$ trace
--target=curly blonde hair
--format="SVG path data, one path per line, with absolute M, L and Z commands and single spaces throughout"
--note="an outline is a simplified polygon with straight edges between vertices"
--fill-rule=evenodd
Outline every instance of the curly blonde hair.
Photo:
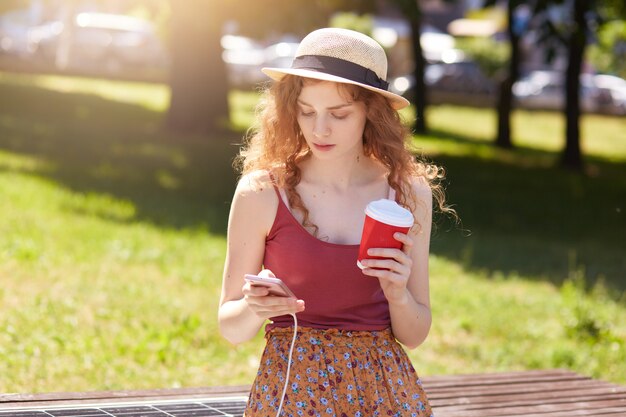
M 297 101 L 303 86 L 322 81 L 287 75 L 265 90 L 257 109 L 257 117 L 258 125 L 253 126 L 248 134 L 246 143 L 235 162 L 243 175 L 258 171 L 269 172 L 277 186 L 284 189 L 291 207 L 301 211 L 303 215 L 303 227 L 311 229 L 313 234 L 317 237 L 318 227 L 309 221 L 309 213 L 296 189 L 301 179 L 299 163 L 311 153 L 297 122 L 298 105 Z M 445 205 L 445 195 L 440 182 L 444 175 L 443 168 L 417 159 L 408 146 L 409 131 L 402 123 L 399 113 L 392 108 L 385 97 L 372 91 L 350 84 L 338 84 L 340 93 L 347 94 L 354 102 L 364 102 L 366 109 L 366 122 L 363 135 L 364 154 L 378 161 L 388 169 L 388 185 L 396 191 L 398 203 L 413 211 L 416 207 L 415 197 L 412 192 L 412 180 L 417 177 L 425 179 L 429 185 L 439 209 L 444 212 L 455 211 Z

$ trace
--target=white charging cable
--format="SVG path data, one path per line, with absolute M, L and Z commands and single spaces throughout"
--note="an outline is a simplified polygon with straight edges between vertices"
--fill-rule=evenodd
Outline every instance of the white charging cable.
M 295 313 L 290 313 L 294 320 L 294 327 L 293 336 L 289 352 L 288 359 L 287 369 L 285 379 L 284 388 L 281 397 L 280 403 L 276 417 L 280 417 L 279 416 L 282 410 L 283 403 L 286 393 L 289 381 L 290 370 L 291 366 L 293 350 L 294 349 L 297 333 L 298 325 L 297 318 Z

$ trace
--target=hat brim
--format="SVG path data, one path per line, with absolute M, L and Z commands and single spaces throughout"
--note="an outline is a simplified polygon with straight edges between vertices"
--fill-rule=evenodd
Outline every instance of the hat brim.
M 305 69 L 279 68 L 262 68 L 262 72 L 274 80 L 279 81 L 287 74 L 292 75 L 320 80 L 356 85 L 369 90 L 380 94 L 387 98 L 394 109 L 399 110 L 410 105 L 409 101 L 403 97 L 394 93 L 341 77 L 321 72 Z

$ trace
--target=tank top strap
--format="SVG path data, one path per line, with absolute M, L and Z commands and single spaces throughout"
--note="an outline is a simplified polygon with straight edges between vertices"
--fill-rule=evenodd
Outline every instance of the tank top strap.
M 286 193 L 284 189 L 278 187 L 275 181 L 273 174 L 271 172 L 267 172 L 272 182 L 272 185 L 280 201 L 284 202 L 283 203 L 290 212 L 291 210 L 288 199 Z

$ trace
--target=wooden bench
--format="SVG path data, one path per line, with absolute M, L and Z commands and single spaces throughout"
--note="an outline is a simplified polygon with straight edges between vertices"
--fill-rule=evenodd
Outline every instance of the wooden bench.
M 437 417 L 487 417 L 510 416 L 540 417 L 603 416 L 626 416 L 626 387 L 590 378 L 566 370 L 543 370 L 516 372 L 442 376 L 424 377 L 423 383 Z M 149 417 L 165 416 L 169 417 L 242 415 L 249 386 L 233 386 L 229 387 L 216 387 L 126 391 L 110 391 L 67 393 L 27 394 L 0 394 L 0 417 L 101 416 L 110 417 L 114 415 L 126 417 L 140 416 Z

